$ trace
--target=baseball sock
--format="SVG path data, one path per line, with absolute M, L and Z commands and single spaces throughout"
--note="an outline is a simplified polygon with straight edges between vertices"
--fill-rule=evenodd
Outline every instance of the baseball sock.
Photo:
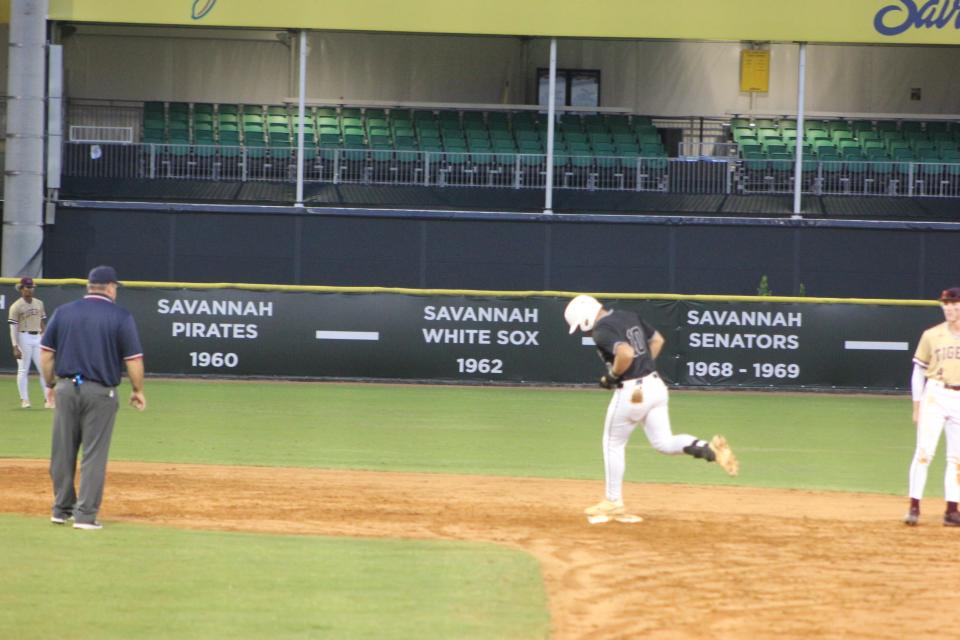
M 958 503 L 956 502 L 948 502 L 946 503 L 947 507 L 946 512 L 949 513 L 957 512 L 958 510 Z
M 911 498 L 910 501 L 910 510 L 919 513 L 920 509 L 920 500 L 915 498 Z
M 683 452 L 694 457 L 694 458 L 703 459 L 709 462 L 713 462 L 717 457 L 706 441 L 697 439 L 691 444 L 683 448 Z

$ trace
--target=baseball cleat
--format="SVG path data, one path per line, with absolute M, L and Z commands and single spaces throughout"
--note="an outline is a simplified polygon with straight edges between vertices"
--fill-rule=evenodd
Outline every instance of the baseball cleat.
M 25 409 L 30 408 L 31 408 L 31 403 L 27 400 L 22 400 L 21 403 L 21 408 Z
M 613 516 L 626 514 L 623 500 L 611 501 L 605 499 L 600 502 L 585 509 L 584 513 L 589 516 Z
M 960 527 L 960 512 L 945 512 L 943 522 L 944 526 Z
M 55 408 L 55 404 L 52 402 L 48 402 L 50 401 L 46 402 L 45 401 L 44 408 L 47 409 L 53 409 Z
M 73 519 L 73 515 L 63 516 L 57 516 L 55 515 L 50 518 L 51 523 L 58 525 L 63 525 L 69 520 Z
M 903 518 L 903 523 L 909 526 L 916 526 L 918 523 L 920 514 L 918 509 L 910 509 Z
M 737 476 L 739 471 L 739 463 L 726 440 L 722 435 L 715 435 L 711 440 L 708 445 L 715 455 L 715 462 L 724 469 L 727 474 L 731 476 Z
M 87 530 L 99 530 L 103 528 L 102 524 L 97 521 L 92 522 L 75 522 L 73 526 L 74 529 Z

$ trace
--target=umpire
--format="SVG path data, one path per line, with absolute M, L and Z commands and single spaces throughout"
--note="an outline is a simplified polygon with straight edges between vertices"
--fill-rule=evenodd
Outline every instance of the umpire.
M 56 402 L 52 439 L 50 471 L 55 495 L 51 518 L 53 524 L 63 524 L 72 517 L 76 529 L 95 530 L 103 528 L 97 519 L 103 493 L 109 448 L 118 407 L 116 388 L 121 382 L 121 362 L 125 366 L 132 388 L 130 404 L 141 411 L 145 408 L 143 353 L 135 322 L 130 312 L 115 303 L 119 283 L 113 266 L 97 266 L 89 272 L 86 297 L 59 307 L 54 313 L 41 342 L 41 368 L 47 387 L 55 388 Z M 83 455 L 80 471 L 79 499 L 74 485 L 77 457 L 82 445 Z

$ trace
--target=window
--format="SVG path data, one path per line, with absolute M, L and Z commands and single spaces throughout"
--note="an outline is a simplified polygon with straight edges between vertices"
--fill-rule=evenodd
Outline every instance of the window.
M 600 107 L 600 70 L 558 69 L 556 85 L 556 106 L 565 106 L 591 108 Z M 538 68 L 538 104 L 542 106 L 548 106 L 549 76 L 549 69 Z

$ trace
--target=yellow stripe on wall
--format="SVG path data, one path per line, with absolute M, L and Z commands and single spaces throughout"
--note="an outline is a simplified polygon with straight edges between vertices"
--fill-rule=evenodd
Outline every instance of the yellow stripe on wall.
M 300 0 L 170 0 L 99 0 L 90 3 L 73 0 L 50 0 L 50 19 L 89 22 L 378 31 L 399 32 L 705 40 L 735 40 L 939 44 L 960 44 L 960 9 L 953 0 L 617 0 L 585 3 L 581 0 L 491 0 L 452 4 L 447 0 L 416 0 L 412 2 L 374 0 L 358 3 L 353 0 L 326 0 L 311 2 Z M 879 16 L 882 32 L 874 28 Z
M 153 288 L 207 290 L 228 289 L 260 291 L 365 294 L 384 293 L 404 295 L 503 297 L 519 298 L 538 297 L 574 297 L 583 293 L 605 300 L 684 300 L 708 302 L 756 302 L 839 304 L 887 305 L 898 306 L 938 306 L 939 302 L 935 300 L 915 300 L 848 298 L 767 296 L 742 296 L 682 294 L 626 293 L 552 291 L 514 291 L 455 289 L 427 289 L 384 287 L 355 287 L 230 283 L 205 283 L 124 281 L 122 286 L 132 288 Z M 35 278 L 37 286 L 86 285 L 87 280 L 78 278 L 52 279 L 46 278 Z M 15 278 L 0 278 L 0 284 L 13 286 L 20 280 Z

